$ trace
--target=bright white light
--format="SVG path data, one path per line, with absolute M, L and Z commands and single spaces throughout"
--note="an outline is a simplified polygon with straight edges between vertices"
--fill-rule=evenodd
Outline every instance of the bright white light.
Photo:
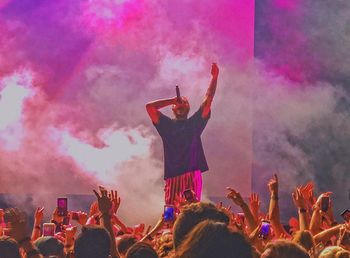
M 0 86 L 2 89 L 0 93 L 1 94 L 0 105 L 0 143 L 3 144 L 6 149 L 10 150 L 14 150 L 19 148 L 22 137 L 23 131 L 22 119 L 23 111 L 23 104 L 26 99 L 34 94 L 31 88 L 32 75 L 27 71 L 23 71 L 4 78 L 0 82 Z
M 102 148 L 97 148 L 76 138 L 66 131 L 60 131 L 57 129 L 53 129 L 52 132 L 55 138 L 59 138 L 62 143 L 60 150 L 62 154 L 72 157 L 82 169 L 93 174 L 104 183 L 110 183 L 111 178 L 115 178 L 115 173 L 120 165 L 136 157 L 143 157 L 149 154 L 151 139 L 143 136 L 139 129 L 121 129 L 117 130 L 109 129 L 102 131 L 99 135 L 102 141 L 106 143 L 106 147 Z

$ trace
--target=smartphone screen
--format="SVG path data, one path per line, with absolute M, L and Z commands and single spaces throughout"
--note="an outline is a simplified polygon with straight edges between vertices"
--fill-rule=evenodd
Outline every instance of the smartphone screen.
M 324 213 L 325 212 L 329 209 L 329 197 L 327 196 L 323 196 L 321 199 L 321 209 Z
M 259 235 L 260 238 L 267 239 L 270 229 L 270 222 L 266 221 L 263 221 L 262 224 L 261 229 Z
M 175 210 L 173 205 L 165 205 L 164 208 L 164 220 L 167 221 L 173 221 L 174 219 L 174 214 Z
M 55 232 L 55 228 L 57 226 L 53 223 L 44 223 L 43 226 L 43 236 L 54 236 Z
M 350 222 L 350 211 L 347 209 L 341 213 L 341 215 L 346 222 Z
M 63 217 L 67 216 L 68 212 L 67 198 L 57 198 L 57 205 L 58 211 L 58 215 Z

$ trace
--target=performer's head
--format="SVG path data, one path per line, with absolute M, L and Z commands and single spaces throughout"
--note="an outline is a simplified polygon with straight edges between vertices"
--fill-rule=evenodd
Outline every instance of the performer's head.
M 183 96 L 181 96 L 181 102 L 178 102 L 172 106 L 172 109 L 177 120 L 178 119 L 187 119 L 188 114 L 190 109 L 190 106 L 187 98 Z

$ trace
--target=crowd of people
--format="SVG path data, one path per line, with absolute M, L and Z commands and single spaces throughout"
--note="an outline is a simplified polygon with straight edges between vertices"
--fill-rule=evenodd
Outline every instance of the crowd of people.
M 40 257 L 61 258 L 65 257 L 86 258 L 124 257 L 128 258 L 149 257 L 219 258 L 251 258 L 255 257 L 272 258 L 282 257 L 289 258 L 317 257 L 324 258 L 341 258 L 350 257 L 350 225 L 349 216 L 344 214 L 344 221 L 335 221 L 333 212 L 332 197 L 330 192 L 322 193 L 316 198 L 314 194 L 314 187 L 311 182 L 296 188 L 292 195 L 299 223 L 288 229 L 282 225 L 280 218 L 279 201 L 278 179 L 276 174 L 267 184 L 270 194 L 269 210 L 265 214 L 260 208 L 259 194 L 252 193 L 248 202 L 235 189 L 227 187 L 227 197 L 243 211 L 239 213 L 232 212 L 230 207 L 226 207 L 219 203 L 199 202 L 195 198 L 189 199 L 182 196 L 178 196 L 174 206 L 174 217 L 164 213 L 154 227 L 147 227 L 142 223 L 135 226 L 129 226 L 124 224 L 118 213 L 121 201 L 116 191 L 109 191 L 103 187 L 94 192 L 96 196 L 96 201 L 92 203 L 88 212 L 75 212 L 71 211 L 63 217 L 57 209 L 53 212 L 50 224 L 54 223 L 54 233 L 46 232 L 44 219 L 44 208 L 37 208 L 34 215 L 34 222 L 31 232 L 28 228 L 28 215 L 16 208 L 0 210 L 1 231 L 0 244 L 0 258 Z M 65 218 L 74 216 L 80 228 L 67 223 Z

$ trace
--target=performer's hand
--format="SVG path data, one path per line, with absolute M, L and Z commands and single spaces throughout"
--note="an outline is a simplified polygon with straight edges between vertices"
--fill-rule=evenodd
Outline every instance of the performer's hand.
M 173 105 L 175 105 L 182 102 L 181 97 L 179 102 L 179 100 L 176 95 L 175 97 L 171 98 L 171 99 L 173 103 Z
M 212 63 L 211 70 L 211 74 L 214 79 L 217 79 L 219 74 L 219 69 L 216 63 Z

